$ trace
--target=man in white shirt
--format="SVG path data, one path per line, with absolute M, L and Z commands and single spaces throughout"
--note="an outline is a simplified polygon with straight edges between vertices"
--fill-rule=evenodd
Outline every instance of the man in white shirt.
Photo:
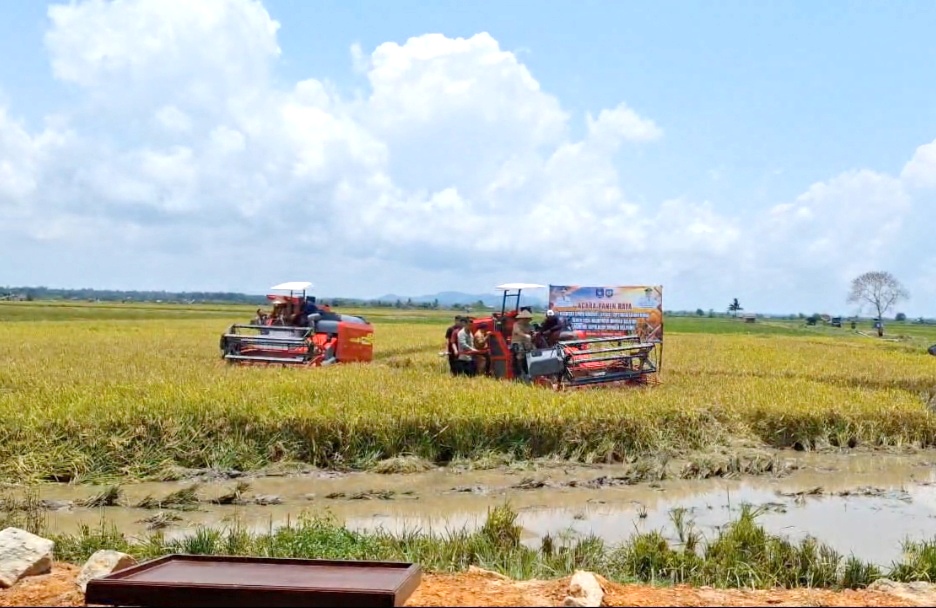
M 474 348 L 474 337 L 471 331 L 471 323 L 469 317 L 463 317 L 460 322 L 461 326 L 457 334 L 457 341 L 458 363 L 460 373 L 468 376 L 472 376 L 476 375 L 475 355 L 481 353 Z

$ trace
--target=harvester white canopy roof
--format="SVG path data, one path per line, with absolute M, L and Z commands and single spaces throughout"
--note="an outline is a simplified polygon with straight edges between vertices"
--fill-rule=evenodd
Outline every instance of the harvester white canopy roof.
M 543 285 L 530 283 L 505 283 L 496 287 L 497 290 L 502 291 L 545 288 L 547 286 Z
M 272 290 L 299 291 L 303 291 L 311 287 L 312 287 L 312 283 L 308 282 L 295 281 L 293 282 L 285 282 L 274 286 L 269 289 Z

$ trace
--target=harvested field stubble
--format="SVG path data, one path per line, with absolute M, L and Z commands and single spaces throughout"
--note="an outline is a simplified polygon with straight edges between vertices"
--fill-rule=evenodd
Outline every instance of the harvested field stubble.
M 220 320 L 214 309 L 206 319 L 24 321 L 0 324 L 0 342 L 8 346 L 0 356 L 0 479 L 162 475 L 173 466 L 253 469 L 275 461 L 294 460 L 330 467 L 369 466 L 381 459 L 408 454 L 438 463 L 505 452 L 516 458 L 554 456 L 590 461 L 615 460 L 658 452 L 707 449 L 742 437 L 777 447 L 936 445 L 936 418 L 920 396 L 934 385 L 932 356 L 859 338 L 782 335 L 668 333 L 661 387 L 561 393 L 491 380 L 450 378 L 437 355 L 446 320 L 376 321 L 376 362 L 371 365 L 348 365 L 314 370 L 228 366 L 220 360 L 216 341 L 228 322 L 243 320 L 244 310 L 232 308 L 230 319 Z

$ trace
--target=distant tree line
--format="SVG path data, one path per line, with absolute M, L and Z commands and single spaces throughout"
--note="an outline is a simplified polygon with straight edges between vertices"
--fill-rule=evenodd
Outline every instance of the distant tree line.
M 43 300 L 123 301 L 170 302 L 184 303 L 199 302 L 236 303 L 253 304 L 265 301 L 265 297 L 231 292 L 186 292 L 123 290 L 105 290 L 88 288 L 72 289 L 51 288 L 39 286 L 37 287 L 0 287 L 0 299 Z
M 0 300 L 18 300 L 22 301 L 47 300 L 99 301 L 106 302 L 154 302 L 187 304 L 198 303 L 216 303 L 262 305 L 268 302 L 266 295 L 253 295 L 236 292 L 189 292 L 130 290 L 107 290 L 87 288 L 71 289 L 40 287 L 0 287 Z M 436 299 L 430 302 L 414 302 L 411 298 L 391 300 L 351 298 L 343 297 L 317 298 L 320 303 L 336 307 L 362 307 L 437 310 L 476 310 L 485 308 L 485 304 L 480 301 L 472 303 L 443 305 Z
M 236 292 L 186 292 L 131 290 L 107 290 L 87 288 L 67 289 L 39 287 L 0 287 L 0 300 L 57 300 L 184 303 L 219 303 L 261 305 L 267 303 L 266 295 L 253 295 Z M 891 274 L 883 272 L 869 272 L 855 279 L 848 299 L 848 303 L 863 303 L 879 315 L 885 314 L 895 303 L 908 297 L 908 293 Z M 415 301 L 411 298 L 403 299 L 369 299 L 338 297 L 319 297 L 318 302 L 339 308 L 358 307 L 435 310 L 479 311 L 492 309 L 483 301 L 441 304 L 438 299 L 431 301 Z M 675 317 L 697 316 L 710 318 L 735 317 L 743 309 L 738 298 L 733 298 L 729 304 L 726 312 L 717 312 L 713 309 L 679 310 L 665 310 L 664 315 Z M 818 322 L 829 316 L 816 313 L 808 315 L 801 312 L 792 314 L 757 314 L 755 317 Z M 922 324 L 936 323 L 933 319 L 918 318 L 909 321 L 906 314 L 898 311 L 894 316 L 895 321 Z M 841 317 L 846 321 L 859 320 L 858 315 Z M 538 312 L 541 307 L 533 306 Z

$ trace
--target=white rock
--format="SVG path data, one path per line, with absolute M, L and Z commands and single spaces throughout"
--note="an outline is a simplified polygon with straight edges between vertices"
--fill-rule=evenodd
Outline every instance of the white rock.
M 112 550 L 99 550 L 92 555 L 84 565 L 76 579 L 76 583 L 82 592 L 85 593 L 89 581 L 95 578 L 99 578 L 132 566 L 136 564 L 136 560 L 131 556 L 121 552 Z
M 906 586 L 913 591 L 925 593 L 932 592 L 934 589 L 934 585 L 930 583 L 923 581 L 915 581 L 909 582 Z
M 0 532 L 0 588 L 10 587 L 24 577 L 50 573 L 53 557 L 54 542 L 18 528 L 8 527 Z
M 604 592 L 599 582 L 593 573 L 585 571 L 576 571 L 573 575 L 569 587 L 569 596 L 564 599 L 563 606 L 572 606 L 593 608 L 600 607 L 604 596 Z
M 868 586 L 868 590 L 880 592 L 907 600 L 918 606 L 931 606 L 936 605 L 936 585 L 921 581 L 906 583 L 900 583 L 887 579 L 878 579 Z

